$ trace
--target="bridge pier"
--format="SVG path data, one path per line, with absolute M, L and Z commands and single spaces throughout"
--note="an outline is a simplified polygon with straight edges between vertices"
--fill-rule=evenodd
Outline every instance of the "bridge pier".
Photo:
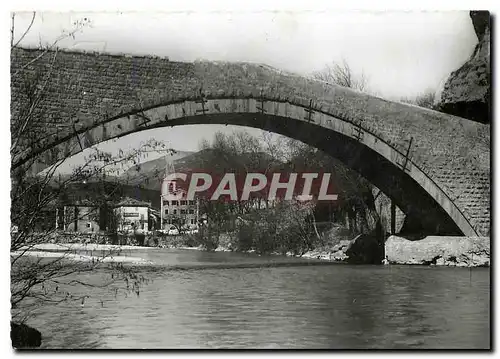
M 396 206 L 394 201 L 392 199 L 391 201 L 391 207 L 390 211 L 391 223 L 391 233 L 393 236 L 396 232 Z

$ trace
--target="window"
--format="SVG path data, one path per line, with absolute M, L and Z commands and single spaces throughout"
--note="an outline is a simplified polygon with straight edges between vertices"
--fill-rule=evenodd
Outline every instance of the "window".
M 165 209 L 164 213 L 167 214 L 168 214 L 169 210 L 168 212 L 168 209 Z
M 189 209 L 189 214 L 194 214 L 194 209 Z
M 173 212 L 174 215 L 177 214 L 177 209 L 174 209 Z
M 180 212 L 182 214 L 186 214 L 186 210 L 185 209 L 181 209 Z
M 168 200 L 164 200 L 163 202 L 163 206 L 164 205 L 168 206 L 169 205 L 169 201 Z
M 195 219 L 191 219 L 190 223 L 193 224 L 195 224 Z
M 87 222 L 86 226 L 87 228 L 91 228 L 91 223 L 89 222 Z
M 189 200 L 189 205 L 195 205 L 195 201 L 193 200 Z
M 182 205 L 186 205 L 187 203 L 187 201 L 185 200 L 181 200 L 180 203 Z
M 178 201 L 174 200 L 176 201 L 172 201 L 172 205 L 178 205 L 179 204 Z

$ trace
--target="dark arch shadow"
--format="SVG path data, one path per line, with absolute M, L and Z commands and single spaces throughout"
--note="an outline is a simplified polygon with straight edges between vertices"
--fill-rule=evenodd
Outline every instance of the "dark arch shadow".
M 360 174 L 394 201 L 397 206 L 404 212 L 411 223 L 411 230 L 415 231 L 422 235 L 465 235 L 440 205 L 418 183 L 402 170 L 373 150 L 357 141 L 338 132 L 297 120 L 271 115 L 258 115 L 248 122 L 248 114 L 232 114 L 230 120 L 227 119 L 228 115 L 210 115 L 210 121 L 203 120 L 203 116 L 195 116 L 172 120 L 167 124 L 149 127 L 148 129 L 166 127 L 202 124 L 227 124 L 255 128 L 283 135 L 300 141 L 310 145 L 341 161 L 345 165 Z

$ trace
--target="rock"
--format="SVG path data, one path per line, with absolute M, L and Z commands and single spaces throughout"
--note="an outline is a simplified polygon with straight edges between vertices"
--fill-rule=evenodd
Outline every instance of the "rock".
M 344 261 L 348 259 L 348 257 L 345 253 L 344 251 L 340 250 L 332 254 L 331 259 L 337 261 Z
M 320 255 L 319 251 L 313 250 L 302 254 L 301 256 L 302 258 L 311 259 L 319 259 Z M 290 256 L 295 256 L 293 252 L 288 252 L 287 251 L 287 256 L 290 253 Z
M 11 336 L 12 346 L 17 349 L 28 348 L 33 348 L 41 346 L 41 333 L 37 330 L 24 324 L 18 324 L 11 321 Z
M 332 251 L 332 252 L 345 251 L 349 246 L 351 242 L 350 240 L 339 240 L 341 241 L 337 244 L 333 246 Z
M 319 255 L 319 259 L 326 260 L 331 260 L 332 258 L 331 253 L 323 253 Z
M 453 266 L 469 266 L 473 267 L 490 265 L 490 241 L 489 237 L 473 237 L 429 236 L 419 240 L 410 240 L 396 236 L 390 236 L 385 243 L 385 253 L 386 257 L 391 264 L 429 264 Z
M 455 71 L 451 73 L 444 86 L 437 109 L 443 112 L 462 117 L 475 121 L 486 123 L 490 123 L 490 92 L 491 80 L 490 57 L 490 15 L 488 11 L 471 11 L 470 14 L 475 31 L 479 41 L 475 48 L 473 53 L 468 61 Z
M 356 264 L 381 264 L 383 259 L 385 258 L 384 253 L 384 238 L 381 225 L 377 225 L 377 227 L 371 232 L 367 234 L 360 234 L 351 242 L 345 253 L 348 258 L 346 262 Z
M 230 248 L 219 245 L 214 251 L 217 252 L 230 252 L 231 250 Z

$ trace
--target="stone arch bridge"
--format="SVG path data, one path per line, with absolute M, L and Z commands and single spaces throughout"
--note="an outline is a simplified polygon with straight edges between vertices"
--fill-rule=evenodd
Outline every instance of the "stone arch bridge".
M 361 174 L 390 197 L 403 212 L 418 219 L 427 232 L 437 234 L 490 235 L 490 126 L 414 106 L 389 101 L 345 88 L 284 72 L 262 65 L 243 63 L 206 62 L 182 63 L 154 57 L 142 57 L 62 51 L 45 51 L 17 48 L 11 52 L 11 131 L 16 147 L 11 150 L 12 171 L 28 167 L 36 173 L 59 160 L 100 142 L 146 129 L 191 124 L 232 124 L 259 128 L 295 138 L 327 152 Z M 36 113 L 36 120 L 28 124 L 30 131 L 19 131 L 29 110 Z M 15 133 L 23 133 L 16 139 Z

